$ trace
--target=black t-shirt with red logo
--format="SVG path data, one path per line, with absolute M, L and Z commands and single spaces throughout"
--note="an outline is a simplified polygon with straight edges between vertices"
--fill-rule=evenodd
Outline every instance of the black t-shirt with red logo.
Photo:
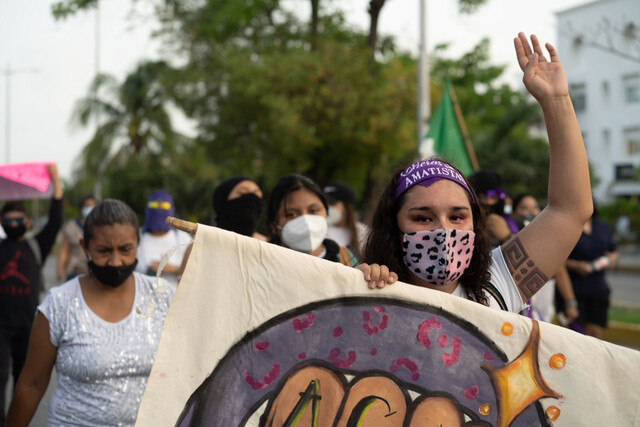
M 41 269 L 29 243 L 26 239 L 20 240 L 3 239 L 0 243 L 0 327 L 9 328 L 29 328 L 33 321 L 39 300 L 39 294 L 43 285 L 41 278 Z M 35 240 L 40 250 L 42 264 L 50 252 L 62 223 L 62 200 L 52 199 L 48 221 L 45 227 L 35 236 Z

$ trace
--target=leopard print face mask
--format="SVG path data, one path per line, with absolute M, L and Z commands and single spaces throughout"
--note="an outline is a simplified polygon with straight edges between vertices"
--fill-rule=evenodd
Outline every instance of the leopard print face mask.
M 473 254 L 475 235 L 474 231 L 447 229 L 439 229 L 410 233 L 404 235 L 403 251 L 404 261 L 411 272 L 419 278 L 431 284 L 443 286 L 460 278 L 469 265 Z

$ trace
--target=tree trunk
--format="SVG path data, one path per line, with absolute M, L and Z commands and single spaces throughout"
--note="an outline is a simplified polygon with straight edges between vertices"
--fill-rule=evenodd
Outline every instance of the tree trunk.
M 317 39 L 319 23 L 319 0 L 311 0 L 311 22 L 310 35 L 311 49 L 316 51 L 317 43 Z
M 369 7 L 368 11 L 370 15 L 371 19 L 370 24 L 370 28 L 368 40 L 368 45 L 371 49 L 373 54 L 375 52 L 377 41 L 378 25 L 379 15 L 381 10 L 384 5 L 386 0 L 370 0 Z

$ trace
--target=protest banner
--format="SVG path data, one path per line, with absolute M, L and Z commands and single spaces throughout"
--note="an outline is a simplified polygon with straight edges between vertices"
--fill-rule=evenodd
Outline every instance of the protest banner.
M 138 414 L 137 426 L 431 426 L 435 425 L 508 426 L 640 425 L 640 352 L 584 336 L 567 329 L 488 307 L 444 293 L 401 283 L 369 291 L 361 271 L 219 229 L 198 225 L 191 257 L 168 314 L 153 369 Z

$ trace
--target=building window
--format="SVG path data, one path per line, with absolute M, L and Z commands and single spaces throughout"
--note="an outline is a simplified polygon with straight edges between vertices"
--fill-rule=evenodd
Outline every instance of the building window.
M 631 164 L 620 164 L 615 166 L 615 174 L 616 180 L 621 181 L 633 180 L 634 172 L 635 167 Z
M 572 101 L 576 112 L 582 112 L 586 110 L 587 103 L 586 94 L 586 88 L 585 84 L 582 83 L 578 84 L 574 84 L 570 85 L 569 90 Z
M 635 74 L 633 75 L 626 76 L 623 78 L 624 98 L 626 104 L 640 104 L 640 74 Z
M 633 128 L 629 128 L 624 130 L 623 136 L 627 150 L 627 155 L 640 155 L 640 127 Z

